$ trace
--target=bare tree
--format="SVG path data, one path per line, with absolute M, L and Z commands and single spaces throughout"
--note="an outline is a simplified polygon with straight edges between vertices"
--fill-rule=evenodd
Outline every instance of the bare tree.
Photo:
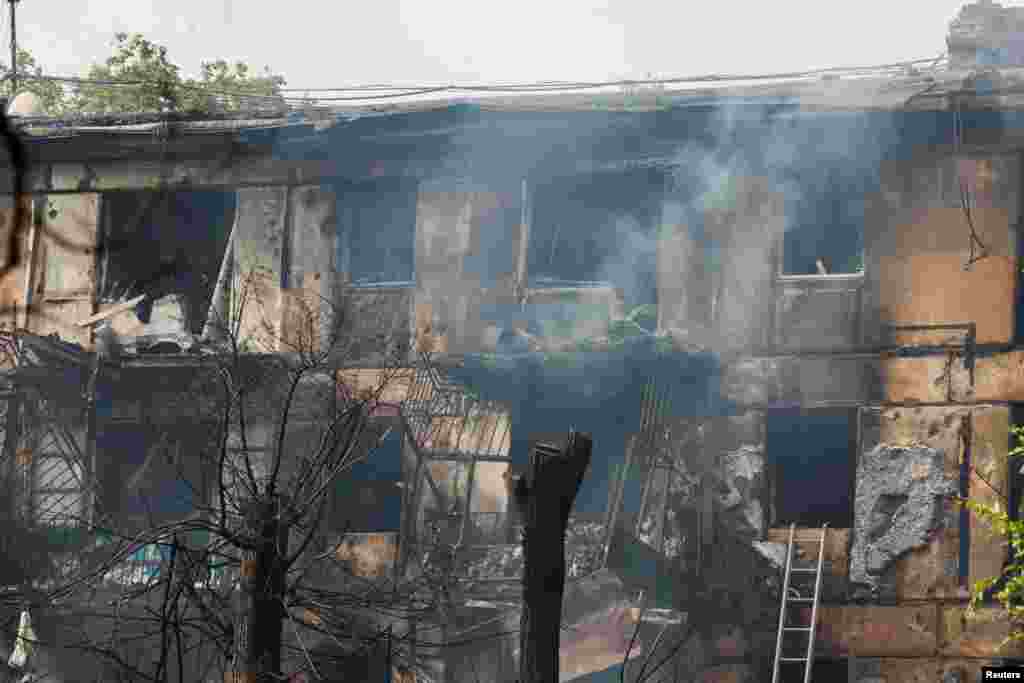
M 385 588 L 352 574 L 336 552 L 345 529 L 331 537 L 327 524 L 337 484 L 358 461 L 370 457 L 392 425 L 374 417 L 386 389 L 405 377 L 404 331 L 382 330 L 371 340 L 353 332 L 358 316 L 365 315 L 347 294 L 332 302 L 305 294 L 289 300 L 291 325 L 281 326 L 266 318 L 250 337 L 261 350 L 251 350 L 242 328 L 244 310 L 255 303 L 263 275 L 252 271 L 219 325 L 221 343 L 190 360 L 180 385 L 154 397 L 154 442 L 136 479 L 105 489 L 95 484 L 97 515 L 73 520 L 92 530 L 89 542 L 61 562 L 50 552 L 48 578 L 16 596 L 17 605 L 60 617 L 60 634 L 38 628 L 39 653 L 75 652 L 107 664 L 96 675 L 100 680 L 165 681 L 219 680 L 252 681 L 284 680 L 285 671 L 305 670 L 309 680 L 330 679 L 330 669 L 382 655 L 384 644 L 393 663 L 417 669 L 414 638 L 395 636 L 394 624 L 428 617 L 434 608 L 423 585 L 430 577 L 395 577 Z M 368 345 L 379 350 L 371 387 L 352 388 L 339 383 L 339 375 Z M 190 500 L 185 514 L 167 515 L 155 499 L 170 481 Z M 110 373 L 123 383 L 136 371 L 99 357 L 91 375 Z M 126 509 L 125 499 L 142 494 L 143 511 Z M 138 557 L 154 557 L 148 568 Z

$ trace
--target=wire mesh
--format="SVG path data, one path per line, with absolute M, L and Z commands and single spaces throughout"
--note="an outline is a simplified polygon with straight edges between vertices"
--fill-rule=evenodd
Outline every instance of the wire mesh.
M 408 398 L 402 406 L 410 434 L 418 448 L 434 457 L 447 459 L 508 458 L 511 432 L 507 409 L 501 403 L 483 399 L 449 378 L 439 370 L 428 352 L 420 352 Z
M 500 547 L 505 535 L 500 512 L 474 510 L 474 497 L 479 494 L 476 478 L 480 461 L 509 461 L 511 431 L 508 412 L 503 404 L 483 399 L 445 375 L 437 366 L 429 352 L 419 352 L 408 397 L 402 407 L 409 439 L 414 443 L 417 455 L 423 462 L 417 467 L 416 488 L 422 490 L 419 480 L 427 480 L 438 490 L 436 505 L 422 505 L 419 495 L 414 494 L 406 503 L 413 521 L 405 532 L 406 557 L 427 571 L 441 568 L 446 581 L 455 581 L 473 570 L 474 559 L 484 545 Z M 440 469 L 425 467 L 430 462 L 445 463 Z M 442 473 L 442 482 L 433 482 L 433 472 Z

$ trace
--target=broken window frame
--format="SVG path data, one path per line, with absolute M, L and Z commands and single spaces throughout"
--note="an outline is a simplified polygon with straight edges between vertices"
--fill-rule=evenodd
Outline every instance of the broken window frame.
M 161 290 L 161 296 L 148 296 L 135 311 L 149 309 L 162 296 L 177 296 L 182 299 L 182 325 L 186 334 L 200 334 L 216 295 L 216 286 L 222 263 L 228 258 L 231 228 L 238 210 L 237 195 L 232 191 L 207 189 L 160 189 L 150 190 L 108 190 L 101 195 L 99 210 L 99 234 L 96 264 L 99 275 L 96 290 L 97 303 L 119 303 L 151 287 Z M 190 270 L 183 281 L 172 283 L 168 273 L 159 280 L 153 275 L 162 269 L 158 266 L 131 282 L 113 281 L 111 272 L 119 272 L 112 262 L 119 251 L 127 261 L 136 262 L 140 258 L 167 265 L 181 263 L 184 251 L 195 253 L 196 245 L 185 242 L 177 245 L 175 260 L 166 261 L 164 250 L 168 243 L 157 240 L 160 236 L 177 234 L 173 229 L 161 230 L 159 226 L 182 221 L 174 207 L 189 196 L 220 196 L 230 208 L 219 243 L 213 234 L 217 223 L 212 216 L 202 222 L 206 230 L 196 229 L 194 234 L 210 234 L 210 244 L 213 250 L 207 272 Z M 123 226 L 128 231 L 146 231 L 148 240 L 130 239 L 132 232 L 116 232 L 115 220 L 122 214 L 134 214 L 133 224 Z M 149 246 L 141 258 L 135 246 L 143 243 Z M 125 242 L 133 245 L 130 251 L 120 248 Z M 120 201 L 131 205 L 119 205 Z

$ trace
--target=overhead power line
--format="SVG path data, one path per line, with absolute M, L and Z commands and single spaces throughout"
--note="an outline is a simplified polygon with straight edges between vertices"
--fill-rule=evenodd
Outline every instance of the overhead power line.
M 486 92 L 523 94 L 590 90 L 609 87 L 655 86 L 688 83 L 715 83 L 739 81 L 807 78 L 826 75 L 913 67 L 918 65 L 927 64 L 934 68 L 938 61 L 937 57 L 900 62 L 858 67 L 839 67 L 783 73 L 744 75 L 724 75 L 718 74 L 650 79 L 628 79 L 604 81 L 547 81 L 527 83 L 460 85 L 455 84 L 441 85 L 402 86 L 381 84 L 355 85 L 332 88 L 282 88 L 279 95 L 268 95 L 226 90 L 195 83 L 183 83 L 180 87 L 189 90 L 228 97 L 269 100 L 297 105 L 376 100 L 398 99 L 413 96 L 446 92 L 458 93 Z M 52 81 L 71 84 L 122 87 L 156 85 L 156 81 L 138 80 L 97 79 L 61 76 L 35 76 L 21 75 L 23 79 Z M 308 93 L 359 93 L 330 96 L 309 96 Z M 307 93 L 304 97 L 284 93 Z
M 338 92 L 435 90 L 480 91 L 552 90 L 663 84 L 744 80 L 764 80 L 786 78 L 811 77 L 817 75 L 911 67 L 923 64 L 936 65 L 937 58 L 931 58 L 858 67 L 833 67 L 811 70 L 763 74 L 719 74 L 643 79 L 626 79 L 603 81 L 547 81 L 520 83 L 406 85 L 382 84 L 351 85 L 334 88 L 282 88 L 281 92 Z

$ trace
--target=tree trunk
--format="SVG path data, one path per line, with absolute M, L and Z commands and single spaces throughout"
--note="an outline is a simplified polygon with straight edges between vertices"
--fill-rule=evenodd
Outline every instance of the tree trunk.
M 517 485 L 516 502 L 522 510 L 525 528 L 523 540 L 524 554 L 523 600 L 520 637 L 520 683 L 556 683 L 559 679 L 559 650 L 562 602 L 565 584 L 565 536 L 570 512 L 590 461 L 592 446 L 591 436 L 570 431 L 567 445 L 563 451 L 546 444 L 536 444 L 533 449 L 527 479 Z
M 287 553 L 288 529 L 279 519 L 280 499 L 254 501 L 246 514 L 246 536 L 257 544 L 256 550 L 243 550 L 240 571 L 239 607 L 236 624 L 234 661 L 228 676 L 228 683 L 268 683 L 279 679 L 281 671 L 281 654 L 283 637 L 285 576 L 284 559 Z

